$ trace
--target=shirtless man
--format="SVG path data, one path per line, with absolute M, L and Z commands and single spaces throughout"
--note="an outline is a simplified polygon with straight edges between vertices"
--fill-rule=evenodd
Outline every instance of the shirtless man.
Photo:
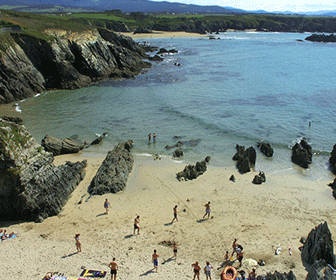
M 237 239 L 235 238 L 232 244 L 232 246 L 233 250 L 231 256 L 232 257 L 236 251 L 237 245 Z
M 139 224 L 140 222 L 140 216 L 137 216 L 134 220 L 134 230 L 133 234 L 135 235 L 136 230 L 139 235 L 140 228 Z
M 110 203 L 106 197 L 104 204 L 104 207 L 106 211 L 106 214 L 108 214 L 110 206 Z
M 153 270 L 155 270 L 157 273 L 158 265 L 158 259 L 159 255 L 158 255 L 156 250 L 154 250 L 154 252 L 152 256 L 152 259 L 154 267 Z
M 211 212 L 210 205 L 210 200 L 208 203 L 204 205 L 205 207 L 205 213 L 203 217 L 203 220 L 207 215 L 209 220 Z
M 116 280 L 117 273 L 118 267 L 117 263 L 115 262 L 115 258 L 112 258 L 114 259 L 110 262 L 109 267 L 111 270 L 111 280 Z
M 194 271 L 194 273 L 193 280 L 195 280 L 196 276 L 198 280 L 200 279 L 199 276 L 200 276 L 200 272 L 201 268 L 198 263 L 197 260 L 195 263 L 191 265 L 193 267 Z
M 174 218 L 173 219 L 171 222 L 171 225 L 174 221 L 175 219 L 178 223 L 177 212 L 177 207 L 179 206 L 175 205 L 175 207 L 173 209 Z

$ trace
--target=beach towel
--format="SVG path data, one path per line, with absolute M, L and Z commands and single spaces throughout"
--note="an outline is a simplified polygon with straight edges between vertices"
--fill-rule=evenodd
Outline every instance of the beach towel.
M 99 278 L 103 278 L 105 277 L 107 272 L 106 271 L 90 270 L 84 269 L 80 275 L 82 277 Z
M 59 276 L 54 276 L 50 279 L 55 280 L 90 280 L 86 278 L 81 278 L 81 277 L 79 278 L 75 277 Z

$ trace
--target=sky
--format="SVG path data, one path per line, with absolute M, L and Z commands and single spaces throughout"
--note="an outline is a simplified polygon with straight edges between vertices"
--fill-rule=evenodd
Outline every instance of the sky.
M 256 10 L 277 11 L 281 11 L 304 12 L 308 11 L 331 10 L 336 10 L 336 0 L 164 0 L 170 2 L 178 2 L 190 4 L 203 5 L 209 5 L 228 6 L 241 9 L 248 10 Z M 162 0 L 152 0 L 155 1 L 164 1 Z

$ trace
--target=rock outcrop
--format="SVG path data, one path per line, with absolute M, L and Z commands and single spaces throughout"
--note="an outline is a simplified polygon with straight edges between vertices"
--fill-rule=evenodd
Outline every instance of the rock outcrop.
M 101 166 L 99 168 L 96 174 L 92 180 L 90 185 L 87 191 L 92 195 L 99 195 L 107 193 L 114 193 L 118 192 L 122 190 L 126 187 L 127 180 L 130 173 L 133 167 L 134 159 L 131 153 L 131 149 L 133 145 L 133 140 L 128 140 L 127 142 L 123 142 L 118 144 L 112 151 L 109 151 Z
M 237 151 L 235 155 L 231 158 L 235 161 L 237 161 L 236 166 L 239 172 L 243 174 L 244 173 L 250 172 L 250 169 L 255 166 L 256 158 L 256 152 L 254 148 L 253 147 L 249 147 L 246 151 L 244 146 L 236 145 L 236 149 Z
M 327 264 L 334 265 L 334 255 L 333 242 L 329 228 L 327 222 L 319 225 L 314 229 L 310 232 L 304 244 L 301 252 L 301 256 L 302 262 L 305 267 L 308 272 L 310 267 L 319 261 L 323 260 Z
M 157 55 L 164 54 L 169 54 L 178 53 L 178 50 L 174 49 L 172 49 L 168 50 L 164 48 L 160 48 L 158 52 L 157 51 Z
M 313 34 L 309 36 L 304 39 L 309 41 L 316 42 L 325 42 L 323 43 L 334 42 L 335 44 L 336 40 L 336 35 L 332 34 L 328 35 L 322 34 Z
M 77 153 L 81 150 L 85 148 L 86 144 L 81 141 L 77 139 L 70 138 L 66 138 L 62 140 L 58 138 L 46 135 L 42 140 L 41 142 L 41 146 L 46 150 L 44 151 L 50 152 L 55 156 L 65 154 Z
M 90 145 L 97 145 L 101 143 L 103 139 L 107 136 L 107 134 L 105 131 L 103 134 L 99 136 L 90 143 Z
M 270 144 L 268 143 L 261 142 L 257 143 L 257 146 L 263 154 L 267 157 L 272 157 L 274 152 L 274 151 Z
M 23 124 L 23 120 L 21 118 L 17 117 L 6 116 L 2 116 L 1 118 L 6 121 L 13 122 L 17 124 L 21 125 Z
M 131 38 L 114 33 L 105 29 L 99 29 L 78 33 L 73 33 L 58 31 L 48 31 L 48 35 L 53 39 L 46 40 L 22 33 L 10 33 L 12 44 L 4 51 L 0 51 L 0 103 L 7 103 L 25 98 L 49 89 L 73 89 L 82 87 L 103 79 L 111 78 L 132 77 L 137 74 L 144 68 L 150 66 L 149 62 L 144 62 L 143 58 L 148 58 L 143 47 L 132 40 Z
M 195 165 L 187 165 L 184 169 L 183 171 L 177 173 L 176 176 L 179 181 L 183 180 L 187 181 L 188 180 L 196 179 L 196 178 L 204 173 L 207 169 L 207 165 L 210 161 L 210 156 L 208 156 L 202 161 L 198 162 L 197 161 Z
M 332 189 L 332 194 L 335 199 L 336 199 L 336 177 L 333 182 L 328 184 Z
M 57 215 L 61 211 L 69 196 L 85 175 L 86 161 L 72 163 L 68 162 L 64 165 L 56 166 L 53 165 L 53 155 L 43 150 L 36 142 L 24 126 L 11 122 L 0 120 L 0 219 L 29 220 L 40 221 L 49 216 Z
M 177 144 L 171 145 L 166 145 L 165 148 L 166 149 L 168 150 L 169 149 L 182 147 L 184 144 L 184 146 L 193 147 L 197 146 L 201 141 L 201 139 L 190 139 L 192 140 L 183 141 L 181 140 L 176 143 Z
M 291 158 L 292 162 L 304 168 L 308 168 L 310 166 L 308 165 L 312 163 L 312 149 L 305 139 L 302 139 L 300 142 L 295 144 L 292 148 L 292 154 Z
M 333 147 L 333 149 L 330 155 L 329 162 L 329 166 L 331 171 L 336 175 L 336 143 Z
M 179 158 L 183 156 L 183 154 L 184 154 L 182 149 L 176 149 L 173 153 L 173 157 L 175 158 Z
M 264 172 L 261 171 L 257 176 L 256 174 L 252 182 L 254 184 L 261 184 L 265 182 L 266 182 L 266 178 Z

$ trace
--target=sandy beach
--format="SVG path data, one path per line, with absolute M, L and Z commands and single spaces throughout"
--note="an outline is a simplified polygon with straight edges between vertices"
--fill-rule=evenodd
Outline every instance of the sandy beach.
M 206 34 L 202 34 L 186 32 L 180 31 L 182 32 L 177 31 L 173 32 L 159 31 L 152 30 L 154 31 L 151 33 L 141 33 L 135 34 L 132 32 L 120 32 L 119 34 L 132 37 L 134 39 L 156 38 L 176 38 L 181 37 L 179 38 L 186 37 L 204 37 L 208 36 Z
M 1 242 L 2 264 L 0 271 L 1 275 L 10 275 L 10 279 L 40 279 L 49 271 L 57 271 L 73 277 L 79 277 L 83 267 L 109 271 L 107 264 L 115 257 L 119 267 L 118 279 L 191 279 L 193 274 L 191 264 L 197 260 L 204 267 L 207 260 L 214 266 L 213 279 L 219 279 L 220 270 L 216 270 L 224 260 L 225 250 L 231 251 L 231 245 L 235 237 L 244 248 L 244 259 L 265 260 L 266 266 L 256 268 L 258 274 L 274 271 L 287 272 L 292 268 L 298 279 L 304 279 L 306 274 L 301 262 L 299 248 L 299 238 L 308 234 L 310 230 L 322 221 L 327 221 L 332 233 L 336 232 L 335 209 L 335 202 L 326 181 L 309 181 L 298 175 L 284 175 L 268 174 L 266 183 L 258 186 L 251 183 L 254 171 L 242 176 L 234 169 L 209 166 L 208 171 L 194 181 L 178 182 L 174 175 L 185 167 L 185 163 L 165 159 L 154 161 L 152 157 L 136 156 L 133 170 L 129 178 L 127 187 L 123 192 L 88 198 L 87 188 L 103 158 L 89 157 L 86 177 L 73 193 L 59 216 L 49 218 L 39 224 L 30 222 L 4 224 L 8 231 L 18 233 L 18 238 Z M 85 158 L 81 155 L 65 155 L 55 158 L 55 164 L 61 164 L 67 160 L 76 161 Z M 159 255 L 159 266 L 158 273 L 152 273 L 151 256 L 155 248 Z M 204 204 L 211 200 L 212 210 L 212 218 L 204 221 L 200 220 L 204 213 Z M 177 260 L 172 259 L 172 248 L 161 244 L 166 241 L 173 241 L 178 243 L 178 255 Z M 133 221 L 136 215 L 140 215 L 140 235 L 133 236 Z M 81 233 L 82 252 L 77 254 L 74 239 L 74 233 Z M 110 213 L 105 216 L 103 205 L 105 198 L 109 199 L 111 206 Z M 178 205 L 178 222 L 171 224 L 174 205 Z M 273 247 L 280 244 L 282 248 L 281 254 L 275 257 Z M 249 272 L 252 268 L 244 260 L 242 269 Z M 235 174 L 236 182 L 228 181 L 231 174 Z M 293 249 L 293 255 L 289 256 L 287 250 L 290 245 Z

